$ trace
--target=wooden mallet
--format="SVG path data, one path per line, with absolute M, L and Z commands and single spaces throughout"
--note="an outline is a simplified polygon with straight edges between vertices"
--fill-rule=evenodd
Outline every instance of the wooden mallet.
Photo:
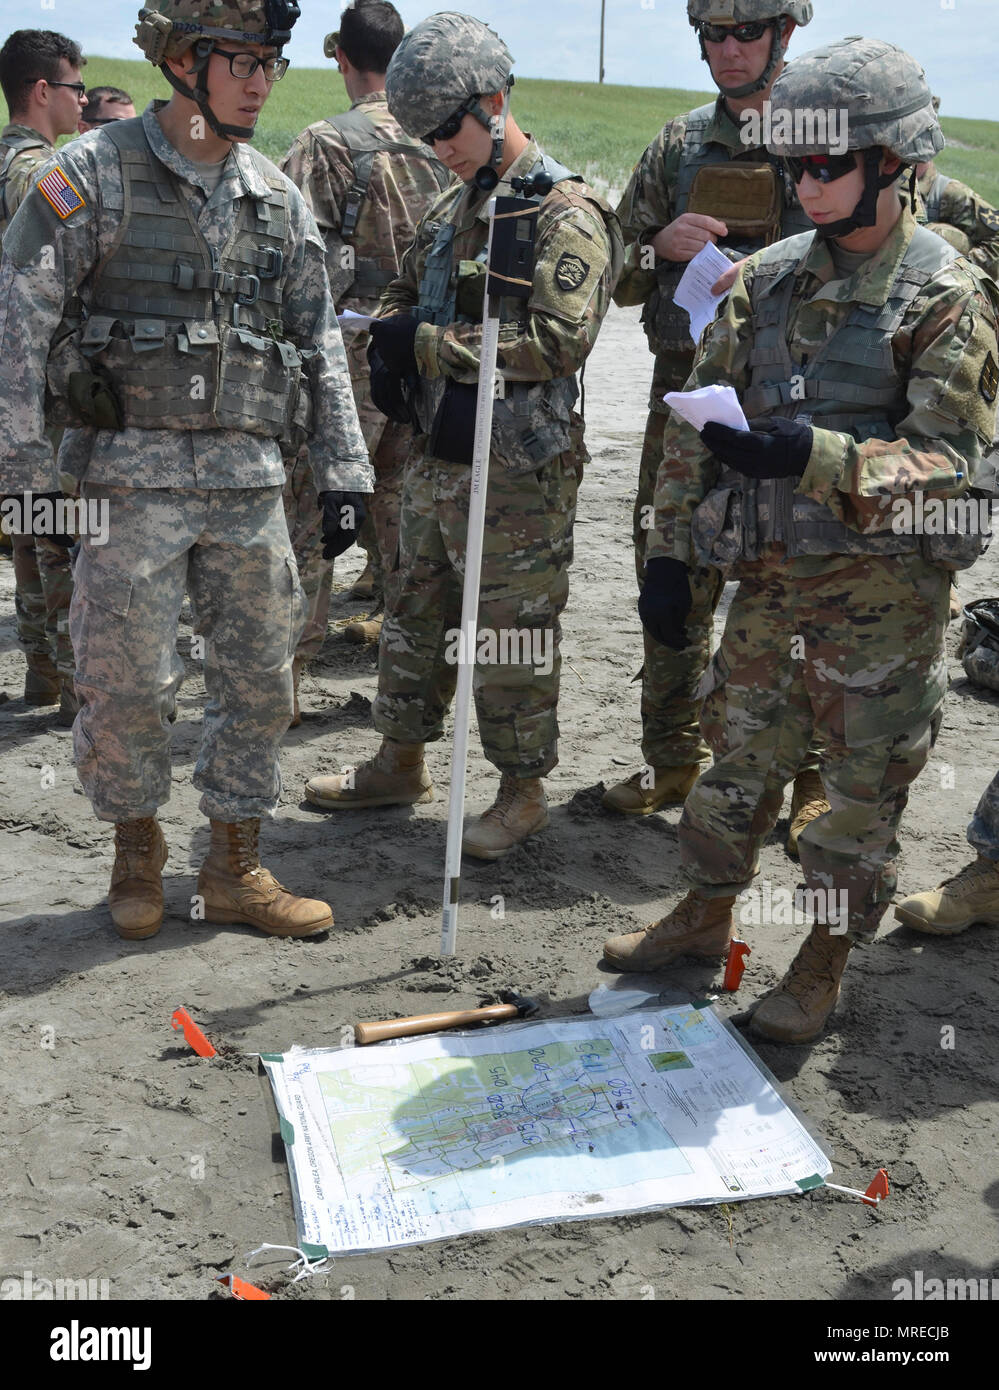
M 538 1009 L 537 1001 L 517 994 L 512 991 L 504 991 L 501 997 L 507 1002 L 474 1009 L 433 1013 L 391 1020 L 359 1022 L 354 1027 L 355 1044 L 361 1046 L 393 1038 L 424 1034 L 487 1023 L 503 1022 L 530 1015 Z

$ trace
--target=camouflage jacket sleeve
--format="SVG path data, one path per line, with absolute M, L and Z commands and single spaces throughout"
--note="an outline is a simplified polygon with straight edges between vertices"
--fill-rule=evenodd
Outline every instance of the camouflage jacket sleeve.
M 13 160 L 9 171 L 5 192 L 8 216 L 12 218 L 33 185 L 33 175 L 41 166 L 46 164 L 52 155 L 51 149 L 43 150 L 32 148 L 24 151 Z
M 999 280 L 999 212 L 976 194 L 971 188 L 956 180 L 951 180 L 945 189 L 941 199 L 941 224 L 930 224 L 930 229 L 944 235 L 944 226 L 957 229 L 967 237 L 970 248 L 965 253 L 970 261 L 976 264 L 994 279 Z
M 345 351 L 327 280 L 324 245 L 313 217 L 300 198 L 293 198 L 290 206 L 294 260 L 287 278 L 283 314 L 289 335 L 301 347 L 315 346 L 318 350 L 307 366 L 313 394 L 313 427 L 310 442 L 310 456 L 318 491 L 333 490 L 369 492 L 373 490 L 373 475 L 357 416 Z
M 992 445 L 998 375 L 995 309 L 975 273 L 953 264 L 927 285 L 916 303 L 919 313 L 905 320 L 892 345 L 907 374 L 908 412 L 896 427 L 896 439 L 856 442 L 851 435 L 813 426 L 813 448 L 798 491 L 830 507 L 840 520 L 862 532 L 886 529 L 885 512 L 895 497 L 949 497 L 963 492 L 982 472 L 983 455 Z M 655 529 L 649 540 L 645 557 L 674 556 L 691 565 L 690 523 L 693 512 L 718 479 L 718 464 L 693 429 L 673 415 L 667 425 L 655 497 Z M 741 396 L 748 381 L 750 298 L 754 261 L 752 257 L 740 271 L 728 301 L 706 333 L 686 390 L 714 383 L 731 384 Z
M 403 254 L 399 276 L 388 284 L 382 292 L 376 316 L 384 318 L 411 313 L 419 304 L 419 288 L 423 258 L 435 239 L 439 200 L 436 200 L 417 224 L 412 242 Z M 441 198 L 448 199 L 453 195 L 446 192 Z
M 67 149 L 57 160 L 84 198 L 84 205 L 61 220 L 35 186 L 42 172 L 40 167 L 22 203 L 4 235 L 0 291 L 0 493 L 49 487 L 53 469 L 52 446 L 45 433 L 44 406 L 48 346 L 63 316 L 64 306 L 99 257 L 95 213 L 98 182 L 85 154 Z
M 300 190 L 315 218 L 325 246 L 326 264 L 331 292 L 337 301 L 353 280 L 353 272 L 344 268 L 343 248 L 346 244 L 339 233 L 342 223 L 341 208 L 351 185 L 351 168 L 345 147 L 342 160 L 330 159 L 328 144 L 321 143 L 311 128 L 300 133 L 278 166 Z
M 614 301 L 621 306 L 643 303 L 656 285 L 654 270 L 641 265 L 642 249 L 658 231 L 674 219 L 672 192 L 676 180 L 685 126 L 683 121 L 675 120 L 667 123 L 636 165 L 617 210 L 627 251 L 623 271 L 614 292 Z
M 580 369 L 595 341 L 622 264 L 622 244 L 616 216 L 608 210 L 606 220 L 593 204 L 584 204 L 578 195 L 565 196 L 557 187 L 545 200 L 539 212 L 532 292 L 524 319 L 500 325 L 498 363 L 505 379 L 512 381 L 534 381 L 570 377 Z M 477 379 L 482 331 L 479 323 L 454 323 L 446 326 L 420 325 L 415 346 L 420 373 L 431 379 L 444 375 L 467 382 Z

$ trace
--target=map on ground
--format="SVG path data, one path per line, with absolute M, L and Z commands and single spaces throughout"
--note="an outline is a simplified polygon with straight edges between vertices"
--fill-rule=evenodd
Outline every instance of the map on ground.
M 300 1238 L 333 1254 L 366 1251 L 524 1223 L 610 1215 L 695 1202 L 718 1202 L 800 1191 L 797 1181 L 831 1172 L 830 1162 L 747 1048 L 711 1008 L 688 1005 L 635 1011 L 622 1017 L 525 1022 L 473 1032 L 431 1035 L 364 1048 L 300 1049 L 263 1057 L 273 1087 L 291 1170 Z

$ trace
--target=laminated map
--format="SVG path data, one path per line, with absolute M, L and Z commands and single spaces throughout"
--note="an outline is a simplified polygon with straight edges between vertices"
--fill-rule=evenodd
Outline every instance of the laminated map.
M 436 1034 L 361 1048 L 291 1050 L 262 1057 L 272 1084 L 290 1168 L 300 1238 L 305 1245 L 336 1254 L 368 1251 L 518 1224 L 612 1215 L 683 1204 L 728 1201 L 798 1192 L 819 1184 L 831 1170 L 829 1160 L 758 1059 L 709 1005 L 636 1010 L 620 1018 L 580 1017 L 517 1023 L 470 1032 Z

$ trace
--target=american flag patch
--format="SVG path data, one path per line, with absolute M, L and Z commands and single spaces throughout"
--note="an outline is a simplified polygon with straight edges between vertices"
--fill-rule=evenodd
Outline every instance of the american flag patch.
M 85 201 L 74 186 L 66 177 L 57 165 L 52 169 L 38 182 L 37 187 L 61 219 L 65 219 L 80 208 L 85 206 Z

